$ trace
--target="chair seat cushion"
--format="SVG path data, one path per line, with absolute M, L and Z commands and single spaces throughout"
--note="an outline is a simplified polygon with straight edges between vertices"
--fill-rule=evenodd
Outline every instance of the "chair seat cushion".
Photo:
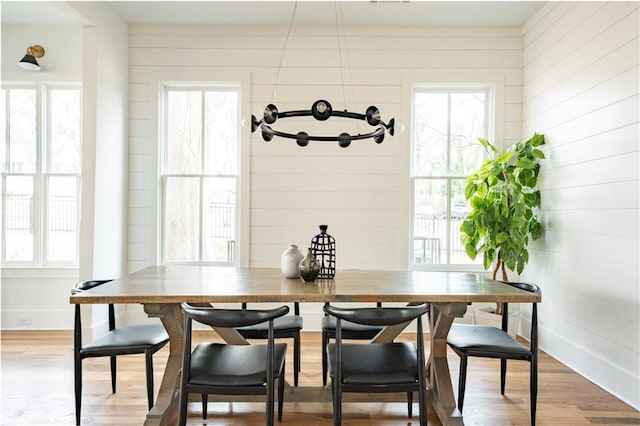
M 243 386 L 259 386 L 267 382 L 267 345 L 250 345 L 238 346 L 215 343 L 199 343 L 192 353 L 189 383 L 201 385 L 234 387 Z M 276 368 L 275 376 L 278 377 L 281 373 L 284 366 L 287 345 L 283 343 L 275 344 L 275 355 L 274 364 Z
M 107 350 L 123 350 L 127 349 L 130 353 L 135 350 L 142 352 L 147 349 L 168 342 L 169 337 L 164 328 L 161 324 L 151 324 L 147 325 L 136 325 L 121 327 L 114 330 L 84 346 L 81 351 L 85 354 Z
M 342 344 L 342 383 L 347 384 L 390 384 L 413 383 L 418 381 L 417 352 L 416 347 L 410 342 L 398 342 L 396 343 L 372 344 Z M 327 347 L 327 353 L 329 361 L 329 370 L 331 378 L 335 378 L 336 364 L 335 343 L 330 343 Z
M 447 343 L 454 349 L 461 352 L 466 352 L 480 356 L 494 356 L 498 354 L 521 358 L 528 358 L 531 354 L 530 350 L 516 341 L 504 331 L 496 327 L 483 325 L 453 324 L 447 336 Z
M 274 319 L 274 331 L 290 331 L 301 330 L 303 326 L 303 319 L 301 316 L 293 315 L 288 315 L 281 317 Z M 237 329 L 241 334 L 243 331 L 262 332 L 267 333 L 269 326 L 269 321 L 250 326 L 240 327 Z
M 373 338 L 380 331 L 385 327 L 379 326 L 374 326 L 359 324 L 348 321 L 342 321 L 341 328 L 342 328 L 343 338 L 346 338 L 346 335 L 350 333 L 358 333 L 356 334 L 369 333 L 369 337 L 363 337 L 366 338 Z M 331 331 L 334 335 L 337 325 L 337 321 L 336 317 L 330 316 L 323 316 L 321 322 L 321 326 L 323 331 Z

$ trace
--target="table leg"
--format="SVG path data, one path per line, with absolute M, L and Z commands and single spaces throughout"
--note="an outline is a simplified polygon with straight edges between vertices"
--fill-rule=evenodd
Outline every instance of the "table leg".
M 456 405 L 447 358 L 447 347 L 446 338 L 455 317 L 462 317 L 466 311 L 467 303 L 432 303 L 430 314 L 430 339 L 429 372 L 430 389 L 432 405 L 443 425 L 464 425 L 463 418 Z
M 144 304 L 144 311 L 151 317 L 159 317 L 170 338 L 169 345 L 169 355 L 162 380 L 154 406 L 147 415 L 144 425 L 173 425 L 177 424 L 179 396 L 179 373 L 181 366 L 183 347 L 183 315 L 179 304 Z

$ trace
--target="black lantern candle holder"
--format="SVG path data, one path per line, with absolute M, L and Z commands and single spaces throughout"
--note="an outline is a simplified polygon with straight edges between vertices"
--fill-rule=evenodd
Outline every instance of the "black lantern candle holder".
M 333 279 L 335 276 L 335 239 L 327 233 L 328 225 L 320 225 L 319 227 L 321 232 L 312 238 L 311 243 L 311 249 L 313 254 L 320 264 L 320 272 L 318 276 L 319 279 Z

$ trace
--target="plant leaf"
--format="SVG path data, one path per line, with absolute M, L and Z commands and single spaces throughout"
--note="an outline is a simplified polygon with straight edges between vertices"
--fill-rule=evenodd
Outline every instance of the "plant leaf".
M 542 236 L 543 230 L 542 224 L 537 221 L 535 221 L 530 228 L 530 230 L 531 236 L 533 240 L 536 240 Z
M 496 148 L 487 140 L 483 138 L 478 138 L 478 140 L 483 147 L 488 151 L 490 151 L 496 153 L 498 152 Z
M 465 188 L 465 199 L 467 199 L 467 200 L 473 196 L 477 189 L 477 187 L 476 183 L 472 182 L 471 182 L 467 184 Z
M 514 152 L 510 151 L 507 151 L 499 156 L 496 161 L 502 164 L 505 164 L 509 162 L 513 156 Z
M 537 147 L 545 144 L 545 139 L 543 134 L 539 134 L 535 133 L 534 134 L 527 142 L 533 146 Z
M 475 259 L 477 255 L 477 250 L 474 244 L 466 244 L 465 246 L 465 250 L 470 259 L 475 260 Z
M 543 159 L 546 158 L 544 153 L 542 150 L 538 149 L 534 149 L 531 153 L 532 156 L 539 159 Z
M 533 161 L 527 158 L 518 158 L 518 159 L 516 163 L 517 167 L 520 167 L 526 169 L 534 169 L 536 165 Z

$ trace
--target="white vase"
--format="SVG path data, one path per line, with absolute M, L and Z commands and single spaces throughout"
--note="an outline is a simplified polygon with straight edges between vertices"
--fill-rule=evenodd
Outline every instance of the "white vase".
M 299 250 L 297 245 L 292 244 L 282 253 L 281 260 L 281 270 L 285 278 L 299 278 L 300 274 L 299 265 L 304 257 L 303 253 Z

